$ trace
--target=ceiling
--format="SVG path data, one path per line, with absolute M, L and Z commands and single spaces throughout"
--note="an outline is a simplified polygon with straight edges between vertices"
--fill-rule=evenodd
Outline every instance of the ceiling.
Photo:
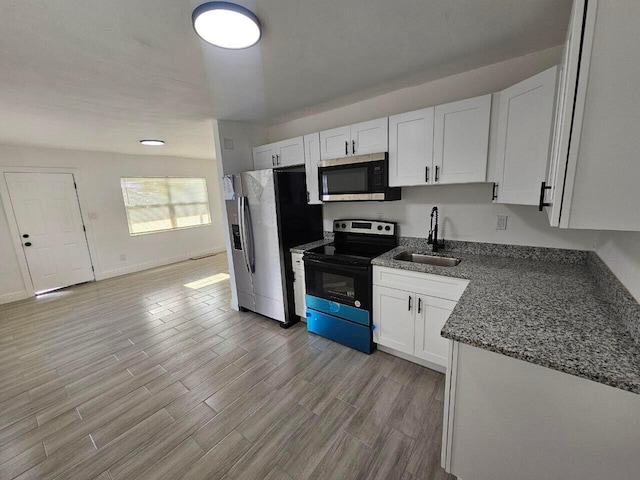
M 264 25 L 264 35 L 259 45 L 243 51 L 227 51 L 202 43 L 193 32 L 190 15 L 194 7 L 203 2 L 196 0 L 0 0 L 0 143 L 29 144 L 87 150 L 210 158 L 214 155 L 211 118 L 274 123 L 389 91 L 468 70 L 560 44 L 567 26 L 571 0 L 236 0 L 256 12 Z M 164 138 L 168 145 L 155 149 L 138 145 L 140 138 Z

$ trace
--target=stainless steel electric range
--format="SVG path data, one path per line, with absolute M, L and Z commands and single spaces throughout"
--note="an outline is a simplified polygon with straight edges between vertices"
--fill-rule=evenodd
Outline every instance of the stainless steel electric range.
M 306 251 L 303 257 L 305 268 L 307 319 L 307 327 L 309 331 L 370 354 L 375 348 L 372 338 L 372 259 L 396 247 L 398 243 L 397 225 L 393 222 L 366 220 L 346 220 L 335 220 L 333 224 L 334 238 L 333 243 Z

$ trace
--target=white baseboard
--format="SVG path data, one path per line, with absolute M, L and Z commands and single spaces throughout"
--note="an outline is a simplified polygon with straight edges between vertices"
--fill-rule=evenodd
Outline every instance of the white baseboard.
M 96 272 L 96 280 L 101 280 L 129 274 L 141 271 L 159 267 L 188 260 L 192 258 L 225 252 L 226 248 L 222 246 L 210 250 L 193 252 L 173 257 L 164 258 L 139 264 L 132 265 L 122 268 L 109 270 L 101 272 Z
M 23 291 L 0 295 L 0 305 L 17 301 L 25 299 L 29 297 L 29 296 L 26 290 L 23 290 Z

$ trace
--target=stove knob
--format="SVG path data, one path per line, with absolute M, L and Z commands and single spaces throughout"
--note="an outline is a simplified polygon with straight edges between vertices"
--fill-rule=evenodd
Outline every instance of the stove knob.
M 340 224 L 338 223 L 336 223 L 335 226 L 335 228 L 340 228 Z
M 346 228 L 346 224 L 343 223 L 341 226 L 343 227 L 341 228 Z
M 380 232 L 383 228 L 380 224 L 377 228 Z
M 390 231 L 391 229 L 391 227 L 390 226 L 386 226 L 385 229 L 386 231 Z

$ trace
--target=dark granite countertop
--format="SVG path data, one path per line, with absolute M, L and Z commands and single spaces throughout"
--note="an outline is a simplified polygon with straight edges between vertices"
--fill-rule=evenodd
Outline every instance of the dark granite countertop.
M 450 339 L 632 392 L 640 394 L 640 345 L 636 343 L 611 302 L 611 294 L 598 283 L 598 272 L 588 260 L 594 253 L 565 250 L 523 247 L 506 247 L 460 242 L 459 249 L 440 253 L 463 258 L 457 267 L 439 267 L 394 260 L 394 256 L 404 251 L 427 252 L 424 243 L 409 242 L 373 260 L 374 265 L 466 279 L 470 280 L 469 284 L 442 330 L 442 335 Z M 479 248 L 472 245 L 485 245 Z

